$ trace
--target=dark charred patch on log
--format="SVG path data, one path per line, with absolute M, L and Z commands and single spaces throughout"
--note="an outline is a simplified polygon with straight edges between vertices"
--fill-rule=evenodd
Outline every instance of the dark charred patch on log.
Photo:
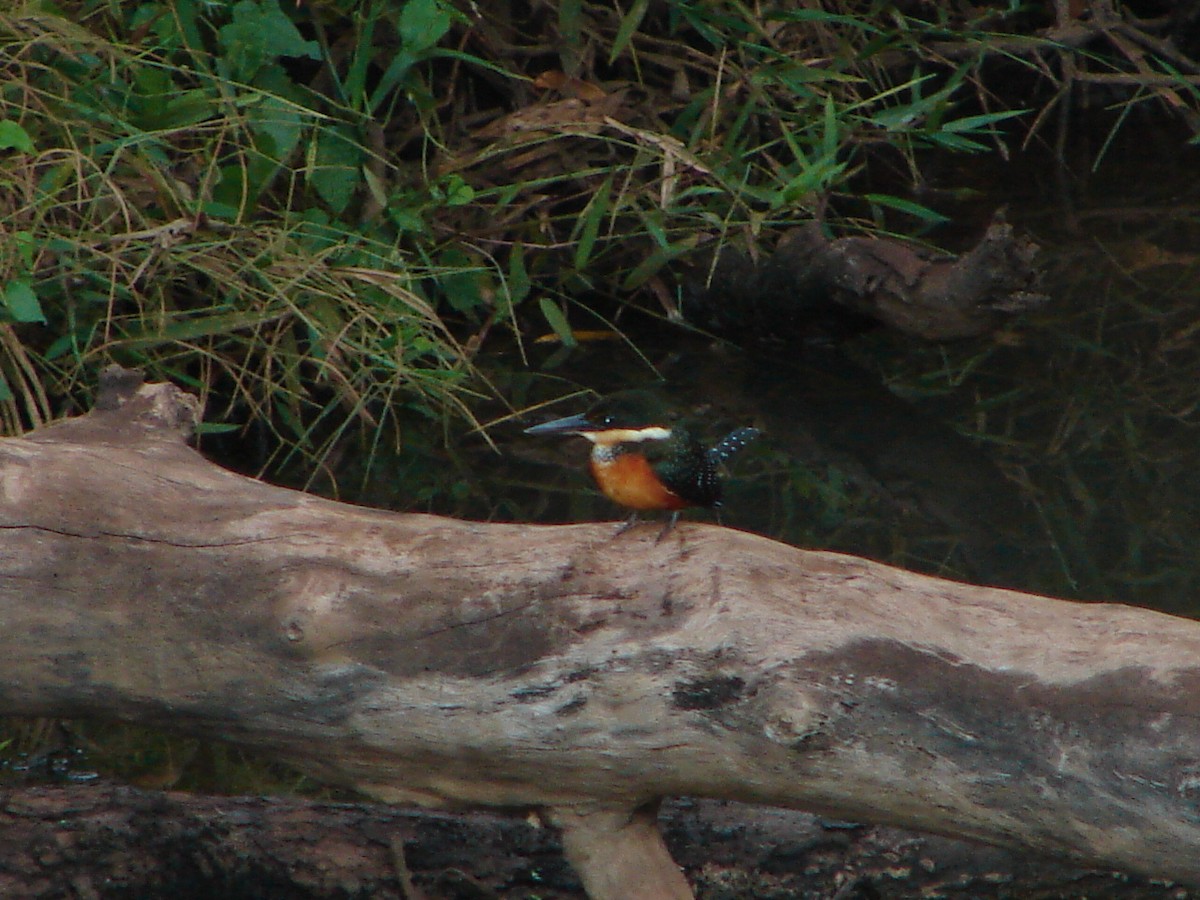
M 583 635 L 599 630 L 608 624 L 607 618 L 602 617 L 595 619 L 582 622 L 577 625 L 575 630 L 578 634 Z
M 519 702 L 531 702 L 549 696 L 558 690 L 559 685 L 549 684 L 543 684 L 541 685 L 532 685 L 515 689 L 510 692 L 510 695 Z
M 673 693 L 673 705 L 679 710 L 713 710 L 738 701 L 742 698 L 745 687 L 745 680 L 738 676 L 718 676 L 690 681 L 677 681 Z
M 579 695 L 561 706 L 554 710 L 555 715 L 562 716 L 569 716 L 582 711 L 587 704 L 587 699 L 584 695 Z
M 598 670 L 596 667 L 588 666 L 567 673 L 563 679 L 564 683 L 576 683 L 589 678 L 596 674 Z

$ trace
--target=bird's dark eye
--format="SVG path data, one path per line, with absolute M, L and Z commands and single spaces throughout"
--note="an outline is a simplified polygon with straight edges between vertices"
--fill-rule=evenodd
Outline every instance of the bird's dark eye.
M 609 414 L 602 417 L 601 424 L 606 427 L 610 426 L 614 424 L 615 418 L 613 415 Z

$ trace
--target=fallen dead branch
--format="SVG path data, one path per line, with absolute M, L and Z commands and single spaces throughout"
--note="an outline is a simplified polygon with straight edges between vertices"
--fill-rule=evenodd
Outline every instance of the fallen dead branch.
M 308 771 L 386 801 L 444 808 L 489 807 L 535 811 L 561 828 L 566 852 L 593 898 L 688 897 L 691 891 L 661 842 L 654 817 L 660 798 L 686 794 L 802 808 L 844 819 L 892 824 L 1081 859 L 1154 876 L 1200 883 L 1200 676 L 1200 624 L 1138 609 L 1073 603 L 932 579 L 841 555 L 804 551 L 726 529 L 686 525 L 656 544 L 657 529 L 614 535 L 609 524 L 551 527 L 478 524 L 357 508 L 258 483 L 217 468 L 185 445 L 195 405 L 170 385 L 143 386 L 117 379 L 92 414 L 0 443 L 0 619 L 0 711 L 10 714 L 112 717 L 221 737 L 272 752 Z

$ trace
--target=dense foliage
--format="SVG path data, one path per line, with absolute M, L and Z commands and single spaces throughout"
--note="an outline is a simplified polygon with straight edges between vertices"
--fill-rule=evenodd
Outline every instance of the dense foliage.
M 521 335 L 517 312 L 535 298 L 534 316 L 569 343 L 574 338 L 567 301 L 652 296 L 672 307 L 665 267 L 707 245 L 729 243 L 752 249 L 778 229 L 834 204 L 842 220 L 881 225 L 888 207 L 926 224 L 941 217 L 909 199 L 891 194 L 844 195 L 847 180 L 873 154 L 887 153 L 914 174 L 918 146 L 973 152 L 1005 146 L 997 127 L 1020 110 L 992 109 L 976 77 L 1000 13 L 971 22 L 946 9 L 929 22 L 885 6 L 858 12 L 682 2 L 619 7 L 578 3 L 461 9 L 443 0 L 317 2 L 36 2 L 0 14 L 5 80 L 0 96 L 0 145 L 3 149 L 0 364 L 0 414 L 9 433 L 41 422 L 84 400 L 97 366 L 112 359 L 193 386 L 210 401 L 211 429 L 266 425 L 272 449 L 297 448 L 318 461 L 348 429 L 391 436 L 392 412 L 405 406 L 433 416 L 461 401 L 473 353 L 495 324 Z M 935 44 L 953 28 L 958 52 L 948 55 Z

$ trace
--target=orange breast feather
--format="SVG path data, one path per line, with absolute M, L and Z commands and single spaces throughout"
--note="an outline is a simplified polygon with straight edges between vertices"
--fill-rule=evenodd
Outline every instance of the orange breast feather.
M 618 455 L 607 461 L 592 460 L 591 467 L 592 474 L 601 491 L 615 503 L 634 510 L 679 510 L 689 505 L 681 497 L 663 485 L 644 456 L 632 452 Z

